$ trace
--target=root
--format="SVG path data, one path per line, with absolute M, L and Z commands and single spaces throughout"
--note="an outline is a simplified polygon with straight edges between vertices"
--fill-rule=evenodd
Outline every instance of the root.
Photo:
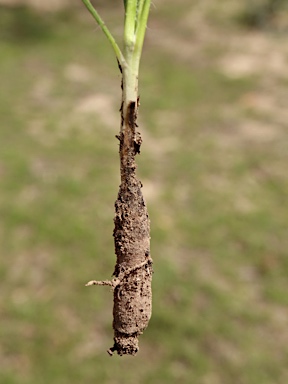
M 112 286 L 110 287 L 115 288 L 118 284 L 119 286 L 120 281 L 117 279 L 113 279 L 111 280 L 106 280 L 100 281 L 92 280 L 86 283 L 85 286 L 97 285 L 100 286 Z
M 122 283 L 124 278 L 130 274 L 132 272 L 148 264 L 152 264 L 152 259 L 149 257 L 148 259 L 141 263 L 133 267 L 125 269 L 125 270 L 120 272 L 118 277 L 111 280 L 101 280 L 103 281 L 92 280 L 86 283 L 85 286 L 90 286 L 94 285 L 103 286 L 111 286 L 113 290 Z

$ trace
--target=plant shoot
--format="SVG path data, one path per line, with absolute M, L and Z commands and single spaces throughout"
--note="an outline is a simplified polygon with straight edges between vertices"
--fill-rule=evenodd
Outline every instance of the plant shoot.
M 113 233 L 116 258 L 116 264 L 112 280 L 97 281 L 93 280 L 85 285 L 107 285 L 112 287 L 114 294 L 113 321 L 114 335 L 114 345 L 107 351 L 111 356 L 115 351 L 120 355 L 128 354 L 135 355 L 139 349 L 138 342 L 138 336 L 143 333 L 151 317 L 152 303 L 152 259 L 150 255 L 150 223 L 146 206 L 141 190 L 142 184 L 136 175 L 136 165 L 135 156 L 139 154 L 142 141 L 140 133 L 137 129 L 137 120 L 139 104 L 138 83 L 140 61 L 150 7 L 150 0 L 124 0 L 125 19 L 124 17 L 123 52 L 102 19 L 89 0 L 82 0 L 108 39 L 115 53 L 122 76 L 121 122 L 120 133 L 116 136 L 120 142 L 119 149 L 121 182 L 115 206 L 114 229 Z

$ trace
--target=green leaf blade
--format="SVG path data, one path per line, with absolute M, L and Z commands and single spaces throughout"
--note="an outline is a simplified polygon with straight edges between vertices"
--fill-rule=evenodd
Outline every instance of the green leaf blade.
M 119 62 L 123 65 L 125 61 L 124 57 L 114 37 L 105 24 L 103 20 L 98 13 L 89 0 L 82 0 L 82 1 L 97 23 L 101 28 L 103 32 L 106 36 L 111 44 L 114 51 Z

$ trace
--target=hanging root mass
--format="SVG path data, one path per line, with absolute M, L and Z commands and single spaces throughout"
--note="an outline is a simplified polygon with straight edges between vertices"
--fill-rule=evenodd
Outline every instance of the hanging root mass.
M 107 351 L 111 356 L 115 351 L 120 355 L 128 354 L 135 355 L 139 349 L 138 344 L 138 336 L 143 333 L 151 317 L 152 305 L 152 292 L 151 288 L 152 276 L 152 260 L 150 256 L 150 224 L 146 205 L 144 201 L 141 189 L 142 185 L 136 176 L 136 166 L 135 157 L 140 151 L 140 147 L 142 142 L 140 134 L 135 130 L 137 126 L 136 122 L 138 106 L 135 102 L 130 102 L 124 111 L 121 106 L 122 128 L 119 136 L 120 146 L 119 150 L 120 156 L 121 183 L 115 205 L 114 230 L 113 235 L 117 260 L 112 280 L 97 281 L 93 280 L 85 285 L 106 285 L 112 287 L 114 295 L 113 320 L 114 336 L 114 346 Z

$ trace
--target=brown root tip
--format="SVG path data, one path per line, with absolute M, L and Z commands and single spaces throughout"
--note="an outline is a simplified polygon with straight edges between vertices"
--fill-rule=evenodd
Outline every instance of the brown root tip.
M 94 280 L 95 281 L 90 281 L 84 285 L 87 286 L 96 285 L 96 281 Z
M 113 355 L 114 349 L 112 346 L 111 348 L 107 350 L 107 353 L 110 354 L 108 355 L 112 357 Z

